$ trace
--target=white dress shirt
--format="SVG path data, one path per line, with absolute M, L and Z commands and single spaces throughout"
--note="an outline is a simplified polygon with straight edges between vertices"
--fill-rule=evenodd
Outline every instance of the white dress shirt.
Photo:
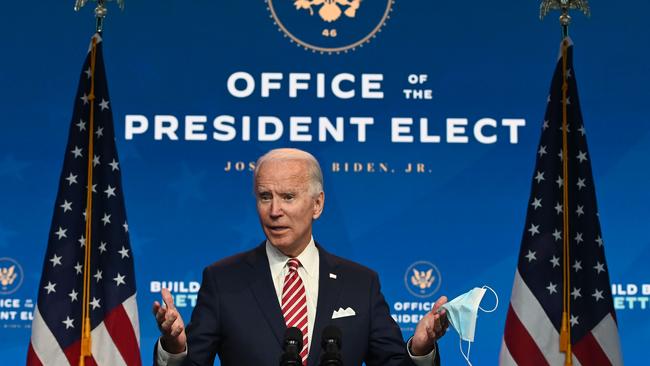
M 319 279 L 319 253 L 312 236 L 308 245 L 296 258 L 300 261 L 301 265 L 298 269 L 298 273 L 304 284 L 307 298 L 308 327 L 309 351 L 310 353 L 318 299 Z M 265 248 L 278 301 L 281 307 L 284 279 L 288 271 L 287 263 L 290 258 L 276 248 L 267 240 Z M 180 366 L 182 363 L 187 353 L 187 348 L 184 352 L 177 354 L 171 354 L 164 350 L 159 340 L 157 343 L 157 358 L 158 366 Z M 436 349 L 427 355 L 421 356 L 413 356 L 410 351 L 410 338 L 407 345 L 407 351 L 412 360 L 418 366 L 429 366 L 433 364 Z

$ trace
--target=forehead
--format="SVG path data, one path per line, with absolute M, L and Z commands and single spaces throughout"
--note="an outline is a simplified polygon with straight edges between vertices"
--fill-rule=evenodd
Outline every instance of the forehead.
M 309 179 L 308 166 L 306 162 L 301 160 L 271 160 L 263 163 L 258 170 L 255 182 L 255 189 L 272 189 L 276 190 L 301 189 L 308 187 Z

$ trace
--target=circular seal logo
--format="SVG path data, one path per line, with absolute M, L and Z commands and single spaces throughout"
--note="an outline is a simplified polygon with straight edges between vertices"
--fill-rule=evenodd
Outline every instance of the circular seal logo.
M 413 295 L 417 297 L 424 298 L 430 297 L 439 290 L 441 283 L 441 274 L 437 267 L 428 261 L 417 261 L 408 267 L 405 273 L 404 279 L 407 290 Z
M 23 275 L 23 270 L 19 263 L 11 258 L 5 257 L 0 259 L 0 295 L 6 295 L 14 293 L 22 284 L 24 276 Z
M 394 0 L 376 0 L 372 1 L 352 0 L 265 0 L 274 22 L 290 41 L 307 50 L 324 53 L 339 53 L 354 49 L 368 42 L 377 35 L 390 17 Z

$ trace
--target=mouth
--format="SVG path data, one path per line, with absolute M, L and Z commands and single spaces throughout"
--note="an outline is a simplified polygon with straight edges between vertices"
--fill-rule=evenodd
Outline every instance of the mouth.
M 272 234 L 276 234 L 276 235 L 285 233 L 285 232 L 289 230 L 289 227 L 287 226 L 267 226 L 267 227 Z

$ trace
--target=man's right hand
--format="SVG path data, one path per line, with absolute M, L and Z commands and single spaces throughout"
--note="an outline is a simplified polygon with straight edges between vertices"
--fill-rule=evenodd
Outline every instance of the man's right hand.
M 153 305 L 153 313 L 156 319 L 158 327 L 161 333 L 161 344 L 164 350 L 170 353 L 175 354 L 181 353 L 185 351 L 187 341 L 183 319 L 174 305 L 173 299 L 168 289 L 164 288 L 161 291 L 161 295 L 164 302 L 164 307 L 156 300 Z

